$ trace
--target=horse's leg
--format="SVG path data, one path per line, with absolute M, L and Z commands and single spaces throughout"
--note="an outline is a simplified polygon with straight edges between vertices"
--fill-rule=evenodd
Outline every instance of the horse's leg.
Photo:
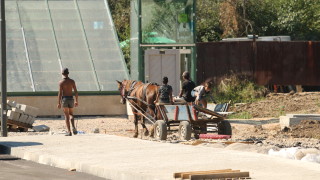
M 152 125 L 150 129 L 150 137 L 154 137 L 154 125 Z M 154 115 L 155 119 L 158 120 L 159 119 L 157 115 Z M 151 108 L 150 107 L 150 109 L 151 109 Z M 154 114 L 154 111 L 153 112 Z M 158 114 L 158 111 L 157 112 Z
M 149 134 L 149 132 L 145 124 L 145 121 L 143 116 L 141 116 L 141 124 L 143 129 L 144 135 L 144 136 L 148 136 Z
M 136 138 L 138 137 L 138 121 L 137 112 L 133 112 L 134 116 L 134 121 L 135 129 L 133 137 Z
M 151 116 L 155 119 L 157 120 L 158 118 L 157 119 L 157 114 L 155 112 L 155 105 L 152 103 L 154 102 L 148 102 L 148 104 L 152 104 L 151 103 L 153 104 L 150 106 L 154 106 L 153 107 L 152 107 L 148 106 L 148 111 L 149 111 Z M 153 137 L 154 135 L 154 126 L 151 126 L 150 131 L 150 137 Z

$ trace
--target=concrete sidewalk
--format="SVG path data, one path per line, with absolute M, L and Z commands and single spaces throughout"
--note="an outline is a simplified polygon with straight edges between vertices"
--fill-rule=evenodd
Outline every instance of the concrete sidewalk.
M 195 146 L 157 142 L 143 140 L 109 135 L 93 134 L 81 134 L 76 136 L 66 137 L 62 135 L 14 136 L 16 137 L 0 137 L 0 144 L 6 146 L 11 155 L 25 159 L 53 166 L 67 169 L 74 168 L 79 171 L 114 180 L 166 180 L 173 179 L 173 172 L 224 169 L 232 169 L 250 172 L 250 176 L 254 179 L 286 179 L 295 180 L 318 179 L 320 176 L 320 164 L 279 158 L 262 154 L 236 151 L 202 146 Z

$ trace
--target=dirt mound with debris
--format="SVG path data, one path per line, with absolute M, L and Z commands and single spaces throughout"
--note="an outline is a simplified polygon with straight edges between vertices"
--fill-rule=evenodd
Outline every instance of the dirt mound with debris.
M 289 114 L 312 114 L 319 113 L 320 105 L 320 92 L 305 92 L 303 93 L 271 93 L 267 95 L 266 99 L 257 102 L 242 104 L 237 104 L 230 108 L 230 111 L 237 113 L 241 113 L 246 112 L 252 115 L 253 118 L 258 118 L 273 117 L 277 118 L 282 115 Z
M 311 138 L 320 139 L 320 121 L 316 120 L 303 120 L 298 124 L 291 127 L 285 134 L 292 136 L 290 137 L 299 138 Z

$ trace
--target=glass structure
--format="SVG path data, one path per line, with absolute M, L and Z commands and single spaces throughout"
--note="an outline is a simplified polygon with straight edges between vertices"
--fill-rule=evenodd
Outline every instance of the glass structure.
M 131 79 L 140 80 L 144 81 L 144 51 L 151 48 L 155 49 L 190 49 L 192 54 L 184 56 L 189 60 L 191 76 L 195 80 L 196 78 L 195 73 L 196 75 L 195 38 L 196 34 L 195 25 L 196 27 L 195 19 L 196 5 L 195 0 L 131 0 L 131 20 L 130 24 L 131 28 L 130 48 L 131 52 Z
M 116 80 L 128 79 L 128 73 L 119 44 L 108 5 L 106 0 L 6 0 L 6 26 L 7 48 L 7 76 L 8 92 L 49 92 L 58 90 L 58 82 L 61 78 L 61 69 L 65 67 L 69 68 L 71 78 L 75 80 L 79 91 L 117 91 L 117 85 Z
M 146 44 L 162 44 L 164 43 L 168 44 L 183 43 L 194 43 L 193 30 L 194 32 L 194 19 L 193 15 L 194 1 L 192 0 L 170 0 L 172 1 L 164 0 L 141 0 L 141 13 L 142 17 L 141 22 L 141 26 L 142 36 L 141 43 Z

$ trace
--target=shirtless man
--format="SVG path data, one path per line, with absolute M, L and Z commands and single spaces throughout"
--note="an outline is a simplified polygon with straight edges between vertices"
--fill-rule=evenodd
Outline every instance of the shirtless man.
M 64 68 L 62 71 L 63 78 L 64 79 L 59 82 L 59 84 L 58 105 L 57 106 L 60 110 L 61 106 L 61 102 L 65 116 L 66 123 L 68 131 L 69 132 L 65 135 L 68 136 L 72 136 L 72 135 L 70 127 L 70 119 L 73 130 L 73 134 L 76 135 L 77 131 L 75 127 L 74 122 L 73 107 L 77 107 L 78 105 L 78 94 L 75 82 L 74 80 L 68 77 L 69 73 L 68 68 Z M 74 102 L 73 94 L 73 90 L 75 94 L 75 100 Z

